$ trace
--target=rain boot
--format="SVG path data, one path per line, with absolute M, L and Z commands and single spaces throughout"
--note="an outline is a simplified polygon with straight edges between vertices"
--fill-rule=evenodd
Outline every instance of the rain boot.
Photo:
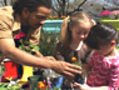
M 6 61 L 8 62 L 4 62 L 5 68 L 5 72 L 2 77 L 1 80 L 3 82 L 7 82 L 9 81 L 5 78 L 10 78 L 11 76 L 12 80 L 14 79 L 17 79 L 18 77 L 18 71 L 17 73 L 18 69 L 17 71 L 19 64 L 16 63 L 12 61 Z

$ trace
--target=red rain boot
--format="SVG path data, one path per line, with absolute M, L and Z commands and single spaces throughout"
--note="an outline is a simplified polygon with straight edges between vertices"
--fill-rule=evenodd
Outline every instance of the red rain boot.
M 4 63 L 5 67 L 5 72 L 2 77 L 1 80 L 3 82 L 7 82 L 9 81 L 5 78 L 8 77 L 8 78 L 12 77 L 12 79 L 14 79 L 18 78 L 18 71 L 17 73 L 18 69 L 17 71 L 19 64 L 16 63 L 11 61 L 9 61 Z

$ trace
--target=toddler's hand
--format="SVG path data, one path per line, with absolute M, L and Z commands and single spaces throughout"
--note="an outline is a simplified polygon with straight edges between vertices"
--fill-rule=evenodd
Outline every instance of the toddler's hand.
M 86 85 L 88 84 L 83 84 L 83 85 L 78 83 L 74 83 L 74 85 L 73 86 L 78 88 L 78 87 L 82 90 L 91 90 L 90 86 Z

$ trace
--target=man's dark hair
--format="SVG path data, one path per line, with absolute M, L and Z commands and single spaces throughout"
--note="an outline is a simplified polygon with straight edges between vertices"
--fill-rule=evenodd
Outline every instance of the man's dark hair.
M 118 32 L 113 26 L 106 24 L 98 24 L 94 26 L 93 26 L 90 31 L 88 37 L 84 40 L 84 44 L 85 42 L 89 47 L 93 49 L 100 50 L 100 48 L 101 46 L 109 44 L 112 40 L 116 40 L 117 44 L 118 42 L 119 35 Z
M 21 14 L 23 9 L 25 8 L 23 7 L 27 7 L 28 8 L 30 12 L 37 11 L 37 9 L 39 6 L 43 6 L 47 8 L 51 8 L 52 6 L 52 0 L 16 0 L 16 1 L 13 6 L 13 9 L 15 13 L 20 14 Z

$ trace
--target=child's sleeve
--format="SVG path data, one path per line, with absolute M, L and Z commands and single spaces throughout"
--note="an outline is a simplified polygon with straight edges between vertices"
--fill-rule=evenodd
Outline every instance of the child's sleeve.
M 63 51 L 64 51 L 62 46 L 59 42 L 56 46 L 55 51 L 54 57 L 58 60 L 60 60 L 64 61 L 64 59 L 65 59 L 63 55 Z
M 110 76 L 109 85 L 109 90 L 118 90 L 119 84 L 119 62 L 115 62 L 112 66 L 112 68 L 110 72 Z

